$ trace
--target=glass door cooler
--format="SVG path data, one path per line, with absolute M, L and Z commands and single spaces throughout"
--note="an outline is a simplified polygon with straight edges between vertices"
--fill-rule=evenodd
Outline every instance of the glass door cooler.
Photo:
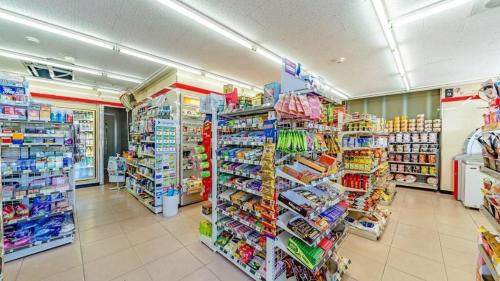
M 97 183 L 98 181 L 96 170 L 96 110 L 74 110 L 75 142 L 76 151 L 75 156 L 75 179 L 77 185 L 92 184 Z

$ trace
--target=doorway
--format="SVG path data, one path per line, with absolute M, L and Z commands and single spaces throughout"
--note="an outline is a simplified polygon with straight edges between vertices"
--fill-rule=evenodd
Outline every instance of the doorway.
M 128 135 L 127 113 L 125 109 L 122 108 L 106 107 L 104 109 L 104 144 L 103 149 L 104 159 L 104 182 L 108 184 L 109 180 L 107 170 L 109 157 L 111 156 L 122 155 L 122 152 L 128 149 L 127 135 Z

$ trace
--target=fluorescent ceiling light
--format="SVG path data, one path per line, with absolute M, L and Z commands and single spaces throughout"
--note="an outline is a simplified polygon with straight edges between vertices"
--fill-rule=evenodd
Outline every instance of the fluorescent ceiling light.
M 113 49 L 114 45 L 113 44 L 100 39 L 77 32 L 61 27 L 38 20 L 24 16 L 2 9 L 0 9 L 0 18 L 38 29 L 56 34 L 73 39 L 74 39 L 97 46 L 108 49 Z
M 122 47 L 124 48 L 120 48 L 120 52 L 124 54 L 132 56 L 153 62 L 171 67 L 188 72 L 195 74 L 201 75 L 201 71 L 192 67 L 186 66 L 163 58 L 139 51 L 128 48 Z
M 423 7 L 403 15 L 398 17 L 391 21 L 391 24 L 396 25 L 401 25 L 427 17 L 431 15 L 439 13 L 446 10 L 451 9 L 471 1 L 472 0 L 443 0 Z
M 29 76 L 25 78 L 30 81 L 34 81 L 44 83 L 62 86 L 76 88 L 88 90 L 92 90 L 94 88 L 93 87 L 85 85 L 75 83 L 71 83 L 55 80 L 48 79 L 44 78 L 30 77 Z
M 373 5 L 377 15 L 379 21 L 388 44 L 391 49 L 392 50 L 396 48 L 396 41 L 395 39 L 389 23 L 389 19 L 385 10 L 384 4 L 383 4 L 382 0 L 372 0 Z
M 249 49 L 252 49 L 253 45 L 250 41 L 239 35 L 235 32 L 230 30 L 226 27 L 221 24 L 202 14 L 196 11 L 177 1 L 171 0 L 157 0 L 161 3 L 181 14 L 188 17 L 206 27 L 211 29 L 216 32 L 237 43 Z
M 403 79 L 404 84 L 407 92 L 408 91 L 410 90 L 410 85 L 406 75 L 402 77 Z
M 114 90 L 115 89 L 100 88 L 95 89 L 99 92 L 113 94 L 117 95 L 121 95 L 124 91 Z
M 405 76 L 406 74 L 406 72 L 401 58 L 400 51 L 399 53 L 398 49 L 394 49 L 396 50 L 393 50 L 393 55 L 396 62 L 396 65 L 401 76 Z
M 138 83 L 139 84 L 143 82 L 143 80 L 138 78 L 135 78 L 118 74 L 114 74 L 108 73 L 106 75 L 108 78 L 125 81 L 134 83 Z
M 212 79 L 227 83 L 232 84 L 235 86 L 236 86 L 247 89 L 251 89 L 252 87 L 248 85 L 237 81 L 209 73 L 206 73 L 205 76 Z
M 283 60 L 280 56 L 276 55 L 265 49 L 259 48 L 257 48 L 256 51 L 259 54 L 265 57 L 271 61 L 282 66 Z

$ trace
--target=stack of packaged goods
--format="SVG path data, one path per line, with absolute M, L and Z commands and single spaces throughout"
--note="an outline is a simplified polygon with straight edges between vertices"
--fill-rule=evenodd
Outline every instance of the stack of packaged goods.
M 396 117 L 393 122 L 394 126 L 389 128 L 389 156 L 390 170 L 391 174 L 389 179 L 394 181 L 396 185 L 437 190 L 438 186 L 439 170 L 439 133 L 441 129 L 441 123 L 440 119 L 430 120 L 425 120 L 424 114 L 419 114 L 416 119 L 408 119 L 408 128 L 402 126 L 397 128 L 397 120 L 406 120 L 407 116 Z

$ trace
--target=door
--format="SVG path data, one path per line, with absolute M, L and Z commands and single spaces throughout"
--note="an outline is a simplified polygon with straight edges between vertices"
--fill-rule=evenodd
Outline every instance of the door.
M 104 145 L 103 149 L 104 159 L 104 179 L 105 183 L 109 182 L 107 171 L 108 161 L 110 156 L 116 156 L 117 154 L 121 155 L 127 148 L 127 118 L 125 109 L 115 108 L 109 107 L 105 107 L 104 112 Z

